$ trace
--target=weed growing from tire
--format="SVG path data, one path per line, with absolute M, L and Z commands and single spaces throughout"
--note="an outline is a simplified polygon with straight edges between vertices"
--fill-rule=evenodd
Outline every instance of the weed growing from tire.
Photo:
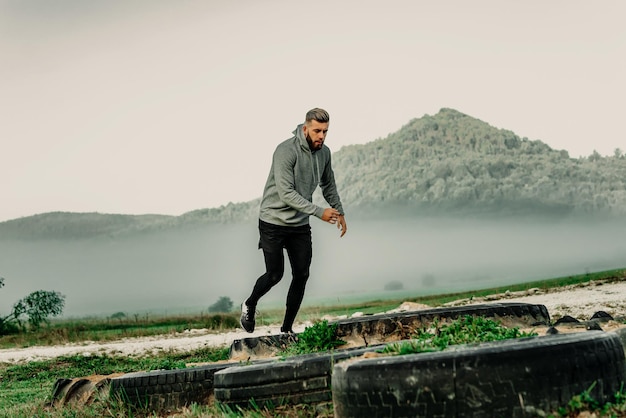
M 519 328 L 507 328 L 495 321 L 477 316 L 467 315 L 448 324 L 440 325 L 436 320 L 431 328 L 418 330 L 417 334 L 412 340 L 394 344 L 388 344 L 382 352 L 387 354 L 400 355 L 424 352 L 440 351 L 451 345 L 466 344 L 535 336 L 539 334 L 532 332 L 528 333 L 520 331 Z
M 553 414 L 548 415 L 549 418 L 555 418 L 576 417 L 583 416 L 583 413 L 588 414 L 584 416 L 615 417 L 626 417 L 626 392 L 624 391 L 623 384 L 619 391 L 614 394 L 614 402 L 608 402 L 602 405 L 592 397 L 591 393 L 597 382 L 594 382 L 591 386 L 580 394 L 573 397 L 565 407 L 561 407 Z
M 337 338 L 337 324 L 328 324 L 327 320 L 314 323 L 311 327 L 306 327 L 304 331 L 298 335 L 294 342 L 287 345 L 280 353 L 282 356 L 289 356 L 329 351 L 347 343 Z
M 181 418 L 203 418 L 210 417 L 233 418 L 273 418 L 277 417 L 290 418 L 325 418 L 333 418 L 333 408 L 332 403 L 304 404 L 288 405 L 280 405 L 270 408 L 266 406 L 261 407 L 257 403 L 252 401 L 250 406 L 246 408 L 238 407 L 233 407 L 221 403 L 217 403 L 211 406 L 202 406 L 192 405 L 191 409 L 198 410 L 194 415 L 190 410 L 188 414 L 178 415 L 174 417 Z

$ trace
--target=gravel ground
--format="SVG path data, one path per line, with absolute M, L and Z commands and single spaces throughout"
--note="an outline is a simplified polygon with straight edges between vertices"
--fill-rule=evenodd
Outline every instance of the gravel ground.
M 600 281 L 551 289 L 545 291 L 535 289 L 519 292 L 509 292 L 471 300 L 464 299 L 447 304 L 449 306 L 464 305 L 472 303 L 507 302 L 518 302 L 545 305 L 553 321 L 567 315 L 580 320 L 589 320 L 593 314 L 599 311 L 603 311 L 615 318 L 626 318 L 626 281 L 606 282 Z

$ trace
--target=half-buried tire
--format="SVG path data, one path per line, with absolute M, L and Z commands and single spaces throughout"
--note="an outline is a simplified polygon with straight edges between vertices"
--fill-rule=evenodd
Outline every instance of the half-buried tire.
M 331 353 L 320 353 L 296 356 L 272 363 L 258 364 L 230 368 L 216 372 L 214 376 L 214 390 L 215 400 L 230 406 L 247 407 L 253 405 L 273 407 L 286 404 L 311 403 L 318 403 L 330 401 L 332 397 L 330 386 L 331 372 L 335 363 L 371 352 L 380 351 L 385 345 L 378 345 L 365 348 L 354 348 L 335 351 Z
M 538 416 L 566 405 L 573 396 L 591 388 L 590 395 L 601 403 L 610 401 L 626 379 L 624 350 L 617 335 L 598 331 L 534 337 L 455 347 L 440 352 L 416 354 L 349 361 L 335 365 L 332 376 L 332 392 L 336 418 L 361 417 L 477 417 L 498 416 L 515 417 Z
M 215 363 L 209 365 L 179 369 L 130 373 L 111 379 L 110 396 L 121 400 L 128 405 L 139 410 L 156 411 L 171 410 L 188 406 L 193 403 L 204 404 L 208 403 L 213 389 L 213 375 L 219 370 L 230 367 L 238 367 L 240 363 Z

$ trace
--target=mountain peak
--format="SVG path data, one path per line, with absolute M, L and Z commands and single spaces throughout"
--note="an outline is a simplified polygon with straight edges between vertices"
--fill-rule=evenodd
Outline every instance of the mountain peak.
M 470 116 L 451 108 L 441 108 L 440 110 L 434 117 L 449 119 L 455 119 L 467 117 L 471 117 Z

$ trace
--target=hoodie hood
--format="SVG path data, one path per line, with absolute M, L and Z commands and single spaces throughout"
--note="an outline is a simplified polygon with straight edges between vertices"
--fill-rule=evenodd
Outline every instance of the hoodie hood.
M 299 124 L 295 130 L 291 133 L 299 140 L 301 146 L 303 150 L 307 150 L 311 153 L 314 154 L 319 150 L 311 150 L 310 146 L 304 134 L 303 129 L 304 124 Z
M 303 129 L 304 124 L 299 124 L 296 128 L 292 133 L 299 141 L 302 148 L 311 151 L 308 143 L 304 134 Z

